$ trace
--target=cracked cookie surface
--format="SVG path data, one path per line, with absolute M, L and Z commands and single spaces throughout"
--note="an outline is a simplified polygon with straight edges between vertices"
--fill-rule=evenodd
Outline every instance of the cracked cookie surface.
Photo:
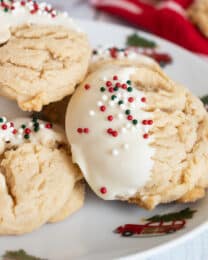
M 40 111 L 44 105 L 60 100 L 67 95 L 71 94 L 74 90 L 75 86 L 83 79 L 87 70 L 90 53 L 90 49 L 88 41 L 85 34 L 57 25 L 52 26 L 42 25 L 22 25 L 15 27 L 11 27 L 10 31 L 11 35 L 8 41 L 0 47 L 0 94 L 11 99 L 15 99 L 22 110 L 29 111 Z

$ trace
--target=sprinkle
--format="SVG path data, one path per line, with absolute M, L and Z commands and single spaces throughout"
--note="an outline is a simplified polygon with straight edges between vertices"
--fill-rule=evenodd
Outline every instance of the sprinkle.
M 133 90 L 133 88 L 132 87 L 128 87 L 127 90 L 128 92 L 132 92 Z
M 129 97 L 128 100 L 128 102 L 132 103 L 134 100 L 134 98 L 133 97 Z
M 25 134 L 24 137 L 25 139 L 29 139 L 30 135 L 29 137 L 29 134 Z
M 119 88 L 121 87 L 121 83 L 117 82 L 115 86 Z
M 5 124 L 3 124 L 2 127 L 3 130 L 6 130 L 7 129 L 7 125 Z
M 118 116 L 119 119 L 123 119 L 124 115 L 123 117 L 123 114 L 119 113 Z
M 112 86 L 112 82 L 111 81 L 107 81 L 106 84 L 107 87 L 111 87 Z
M 108 97 L 107 95 L 103 95 L 102 98 L 103 101 L 105 101 L 109 98 Z
M 116 95 L 112 95 L 111 98 L 111 100 L 114 100 L 118 97 Z
M 112 87 L 111 87 L 107 90 L 111 93 L 114 92 L 114 88 Z
M 147 139 L 149 136 L 146 132 L 143 136 L 144 139 Z
M 21 126 L 22 129 L 25 129 L 26 127 L 25 123 L 24 125 L 23 123 Z
M 136 103 L 131 103 L 130 106 L 133 110 L 136 106 L 135 105 L 135 104 Z
M 25 1 L 22 1 L 19 3 L 23 6 L 25 6 L 26 2 L 25 4 Z
M 17 129 L 14 129 L 12 132 L 14 135 L 17 134 Z
M 103 87 L 101 87 L 100 90 L 102 92 L 104 92 L 106 89 Z
M 127 150 L 129 149 L 129 144 L 124 144 L 123 147 L 126 151 Z
M 88 134 L 89 132 L 89 128 L 84 128 L 84 133 Z
M 148 125 L 152 125 L 153 124 L 153 120 L 148 120 Z
M 100 108 L 100 111 L 104 112 L 106 109 L 106 108 L 103 104 Z
M 129 80 L 128 79 L 126 83 L 129 85 L 131 85 L 131 81 Z
M 121 99 L 118 103 L 118 105 L 124 104 L 123 103 L 123 101 Z
M 108 121 L 112 121 L 113 119 L 113 117 L 114 116 L 110 115 L 107 117 Z
M 121 88 L 122 86 L 122 89 L 127 89 L 127 85 L 126 84 L 122 84 Z
M 114 87 L 114 91 L 118 91 L 119 88 L 118 87 Z
M 117 149 L 113 149 L 112 151 L 112 155 L 115 156 L 116 156 L 120 153 L 119 152 Z
M 10 127 L 14 127 L 14 123 L 12 122 L 10 122 Z
M 52 124 L 50 123 L 46 123 L 45 126 L 45 128 L 50 129 L 52 128 Z
M 143 120 L 142 123 L 143 125 L 147 125 L 148 124 L 148 120 Z
M 113 80 L 118 80 L 118 76 L 116 75 L 114 75 L 113 78 Z
M 22 139 L 22 135 L 19 134 L 17 137 L 18 139 Z
M 102 101 L 98 101 L 97 103 L 97 107 L 98 105 L 99 107 L 103 105 Z
M 85 84 L 84 87 L 87 91 L 88 90 L 92 87 L 88 84 Z
M 130 115 L 131 112 L 128 108 L 125 112 L 126 115 Z
M 77 132 L 81 134 L 83 131 L 83 129 L 82 128 L 78 128 L 77 131 Z
M 0 119 L 0 123 L 3 123 L 4 121 L 2 117 Z
M 43 129 L 44 128 L 44 124 L 39 124 L 40 129 Z
M 39 131 L 40 127 L 38 126 L 36 127 L 34 127 L 34 131 L 37 132 Z
M 131 122 L 135 125 L 139 124 L 137 123 L 139 122 L 135 119 Z
M 112 134 L 113 131 L 112 128 L 108 128 L 107 131 L 108 134 Z
M 111 57 L 116 59 L 118 57 L 118 53 L 117 48 L 112 48 L 109 50 L 110 52 Z
M 122 133 L 126 133 L 127 129 L 124 127 L 121 129 Z
M 106 187 L 102 187 L 101 186 L 100 191 L 102 194 L 106 194 L 107 192 L 107 188 Z
M 129 123 L 127 123 L 126 126 L 127 129 L 131 128 L 131 124 Z
M 133 116 L 132 115 L 128 115 L 127 118 L 128 120 L 132 120 L 133 118 Z
M 26 133 L 24 134 L 30 134 L 31 133 L 31 129 L 27 128 L 26 128 L 24 132 Z
M 18 133 L 21 134 L 22 134 L 24 130 L 21 128 L 19 130 L 18 128 Z
M 115 104 L 115 102 L 111 101 L 109 102 L 109 106 L 113 107 Z
M 118 136 L 118 132 L 117 131 L 113 131 L 112 134 L 113 137 L 117 137 Z
M 90 116 L 94 116 L 95 115 L 95 111 L 91 110 L 90 109 L 89 114 Z
M 126 109 L 126 106 L 123 104 L 121 104 L 120 107 L 123 111 L 124 110 Z
M 141 100 L 141 102 L 146 102 L 146 98 L 144 97 L 142 97 Z

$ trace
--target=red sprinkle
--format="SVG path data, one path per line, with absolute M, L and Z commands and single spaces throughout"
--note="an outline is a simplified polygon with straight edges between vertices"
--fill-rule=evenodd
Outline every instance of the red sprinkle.
M 101 186 L 100 191 L 102 194 L 106 194 L 107 192 L 107 188 L 106 187 L 102 187 Z
M 132 103 L 134 100 L 134 98 L 133 97 L 129 97 L 128 100 L 128 102 Z
M 30 134 L 31 133 L 31 129 L 27 128 L 26 128 L 24 132 L 26 133 L 24 134 Z
M 108 128 L 107 131 L 108 134 L 112 134 L 113 131 L 112 128 Z
M 107 117 L 108 121 L 112 121 L 113 119 L 113 117 L 114 116 L 110 115 Z
M 146 102 L 146 98 L 144 97 L 142 97 L 141 100 L 141 102 Z
M 108 90 L 110 93 L 114 92 L 114 90 L 111 86 Z
M 119 88 L 120 86 L 121 88 L 121 83 L 119 82 L 117 82 L 115 86 Z
M 106 107 L 104 105 L 100 107 L 100 111 L 104 112 L 106 109 Z
M 88 90 L 92 87 L 88 84 L 85 84 L 84 88 L 87 90 Z
M 148 120 L 143 120 L 142 123 L 143 125 L 147 125 L 148 124 Z
M 126 84 L 122 84 L 122 89 L 127 89 L 127 85 Z
M 84 133 L 87 133 L 85 134 L 89 133 L 89 128 L 84 128 Z
M 17 133 L 17 129 L 15 129 L 11 132 L 15 135 Z
M 50 129 L 52 128 L 52 124 L 50 123 L 46 123 L 45 126 L 45 128 Z
M 112 86 L 112 82 L 111 81 L 107 81 L 106 84 L 107 88 L 108 87 Z
M 112 134 L 113 137 L 117 137 L 118 136 L 118 132 L 117 131 L 113 131 Z
M 10 122 L 10 127 L 14 127 L 14 123 L 12 122 Z
M 78 128 L 77 131 L 77 132 L 81 134 L 83 131 L 83 129 L 82 128 Z
M 118 76 L 116 75 L 114 75 L 113 78 L 113 80 L 118 80 Z
M 143 135 L 143 138 L 146 139 L 150 136 L 146 133 L 146 134 Z
M 116 48 L 111 48 L 110 50 L 110 54 L 112 58 L 117 58 L 118 54 L 118 52 Z
M 148 125 L 152 125 L 153 124 L 153 120 L 148 120 Z
M 15 7 L 13 6 L 11 6 L 11 10 L 15 10 Z
M 5 124 L 3 124 L 2 127 L 3 130 L 6 130 L 7 129 L 7 125 Z
M 25 1 L 22 1 L 20 2 L 22 6 L 25 6 L 26 2 L 25 4 Z
M 132 115 L 128 115 L 127 119 L 130 120 L 134 119 L 133 118 L 133 116 Z

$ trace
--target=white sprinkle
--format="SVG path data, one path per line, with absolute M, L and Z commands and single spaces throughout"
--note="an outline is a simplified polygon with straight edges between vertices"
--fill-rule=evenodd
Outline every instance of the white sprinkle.
M 111 101 L 109 101 L 109 106 L 113 107 L 115 104 L 115 102 Z
M 124 144 L 123 147 L 126 151 L 127 150 L 129 149 L 129 144 Z
M 44 124 L 39 124 L 40 129 L 43 129 L 44 128 Z
M 94 116 L 95 115 L 95 111 L 94 110 L 90 110 L 89 113 L 90 116 Z
M 19 130 L 18 128 L 18 133 L 21 134 L 22 134 L 24 130 L 21 128 Z
M 135 131 L 136 129 L 135 125 L 134 127 L 133 125 L 131 128 L 132 131 Z
M 103 101 L 105 101 L 109 98 L 108 97 L 107 95 L 103 95 L 102 98 Z
M 131 103 L 130 106 L 131 108 L 135 108 L 135 104 L 133 103 Z
M 120 107 L 123 111 L 124 110 L 126 109 L 126 106 L 123 104 L 121 104 Z
M 98 108 L 99 107 L 103 105 L 102 101 L 98 101 L 97 104 Z
M 126 126 L 127 129 L 131 128 L 132 124 L 131 126 L 131 123 L 127 123 Z
M 22 139 L 22 135 L 18 134 L 20 135 L 17 135 L 17 137 L 18 139 Z
M 120 153 L 119 152 L 117 149 L 113 149 L 112 151 L 112 155 L 115 156 L 116 156 Z
M 123 119 L 124 115 L 123 117 L 123 114 L 119 113 L 118 116 L 119 119 Z
M 33 125 L 33 122 L 29 122 L 28 125 L 30 127 L 34 126 Z
M 124 126 L 121 130 L 122 133 L 126 133 L 127 130 Z

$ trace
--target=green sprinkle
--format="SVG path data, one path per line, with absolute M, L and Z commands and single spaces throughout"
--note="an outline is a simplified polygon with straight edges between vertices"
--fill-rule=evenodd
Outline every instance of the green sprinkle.
M 37 132 L 38 132 L 40 128 L 39 127 L 39 126 L 35 127 L 34 126 L 34 131 Z
M 8 12 L 8 8 L 6 6 L 4 9 L 4 12 Z
M 111 100 L 114 100 L 118 97 L 116 95 L 112 95 L 111 98 Z
M 118 91 L 119 88 L 118 87 L 114 87 L 114 91 Z
M 132 87 L 128 87 L 127 90 L 128 92 L 132 92 L 133 90 L 133 88 Z
M 121 99 L 118 103 L 120 105 L 124 103 Z
M 131 81 L 129 80 L 128 79 L 126 83 L 129 85 L 131 85 Z
M 33 117 L 32 120 L 33 122 L 37 122 L 38 118 L 37 117 Z
M 135 125 L 137 125 L 138 121 L 135 119 L 131 122 Z
M 104 92 L 106 89 L 103 87 L 101 87 L 100 90 L 102 92 Z
M 29 139 L 30 135 L 29 137 L 29 134 L 25 134 L 24 137 L 25 139 Z
M 25 129 L 27 127 L 25 126 L 27 125 L 23 124 L 22 123 L 21 128 Z
M 130 111 L 131 112 L 129 109 L 125 111 L 126 116 L 127 115 L 130 115 Z
M 157 46 L 156 42 L 153 41 L 145 38 L 136 33 L 135 33 L 133 34 L 132 34 L 127 37 L 127 41 L 126 42 L 128 46 L 135 46 L 147 48 L 153 48 L 157 47 Z
M 4 119 L 3 121 L 3 118 L 0 118 L 0 123 L 3 123 Z

